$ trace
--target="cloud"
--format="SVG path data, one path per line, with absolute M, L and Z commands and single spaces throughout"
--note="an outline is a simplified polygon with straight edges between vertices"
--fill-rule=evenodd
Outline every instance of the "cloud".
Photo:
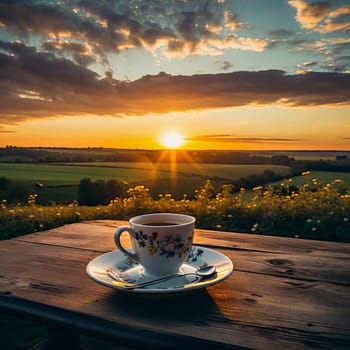
M 214 55 L 221 54 L 223 50 L 229 48 L 258 51 L 264 50 L 268 44 L 266 39 L 243 37 L 236 36 L 235 32 L 245 26 L 238 15 L 233 11 L 229 2 L 219 2 L 208 0 L 174 1 L 170 0 L 149 0 L 143 3 L 137 0 L 123 1 L 108 1 L 76 0 L 46 4 L 39 1 L 25 2 L 14 0 L 8 3 L 0 3 L 0 26 L 22 38 L 27 38 L 31 36 L 42 37 L 44 49 L 72 55 L 77 63 L 86 65 L 96 61 L 96 57 L 100 56 L 102 61 L 107 61 L 107 53 L 118 52 L 125 49 L 142 47 L 152 52 L 159 51 L 169 56 L 174 55 L 201 54 Z
M 283 29 L 279 29 L 269 32 L 270 36 L 278 38 L 283 38 L 295 36 L 295 32 L 291 30 Z
M 42 44 L 45 49 L 63 56 L 68 53 L 69 53 L 78 64 L 86 66 L 97 61 L 98 57 L 92 51 L 92 47 L 85 43 L 72 42 L 67 40 L 63 40 L 59 39 L 60 40 L 48 40 Z
M 215 64 L 220 69 L 224 71 L 228 71 L 230 69 L 234 67 L 234 65 L 229 61 L 216 61 Z
M 203 110 L 252 105 L 267 105 L 276 104 L 289 106 L 350 105 L 350 74 L 310 72 L 303 74 L 289 75 L 281 70 L 253 71 L 244 71 L 216 74 L 200 74 L 189 76 L 174 76 L 164 73 L 153 75 L 147 75 L 135 81 L 128 82 L 112 79 L 110 71 L 103 77 L 89 69 L 64 58 L 58 58 L 49 52 L 41 52 L 32 47 L 19 42 L 9 43 L 0 40 L 0 116 L 2 124 L 12 124 L 30 118 L 43 118 L 62 115 L 82 115 L 86 114 L 118 116 L 134 116 L 155 113 L 166 113 L 174 111 Z
M 288 3 L 297 10 L 295 18 L 302 28 L 312 31 L 314 31 L 325 34 L 326 33 L 330 33 L 341 30 L 350 32 L 350 21 L 348 17 L 350 14 L 350 5 L 345 5 L 334 9 L 331 2 L 315 2 L 309 3 L 302 0 L 289 0 Z
M 299 24 L 300 23 L 303 28 L 310 30 L 315 30 L 318 24 L 323 21 L 328 14 L 331 8 L 331 4 L 324 2 L 319 2 L 309 3 L 305 1 L 299 0 L 291 0 L 287 2 L 292 6 L 296 8 L 297 12 L 295 18 Z
M 192 137 L 187 139 L 188 141 L 205 142 L 210 142 L 219 143 L 217 142 L 228 143 L 236 142 L 243 143 L 271 143 L 278 142 L 276 143 L 285 142 L 298 142 L 305 141 L 304 139 L 284 138 L 275 138 L 253 137 L 236 137 L 232 135 L 226 134 L 210 134 L 208 135 L 200 135 Z
M 322 70 L 334 72 L 350 72 L 350 61 L 348 60 L 350 45 L 350 38 L 346 37 L 328 38 L 324 38 L 317 40 L 312 40 L 296 36 L 294 37 L 277 38 L 271 40 L 269 46 L 270 49 L 274 49 L 283 46 L 287 47 L 291 53 L 297 54 L 300 53 L 310 54 L 313 58 L 315 54 L 321 56 L 317 64 L 313 64 L 311 68 L 309 64 L 307 70 L 316 70 L 317 65 Z M 297 64 L 297 72 L 302 72 L 304 69 L 300 69 L 303 64 Z
M 325 63 L 323 68 L 329 70 L 341 72 L 342 71 L 350 71 L 350 55 L 346 55 L 348 56 L 333 56 L 332 59 Z
M 318 65 L 318 62 L 314 61 L 308 61 L 296 65 L 297 71 L 297 72 L 301 74 L 313 70 L 311 69 Z

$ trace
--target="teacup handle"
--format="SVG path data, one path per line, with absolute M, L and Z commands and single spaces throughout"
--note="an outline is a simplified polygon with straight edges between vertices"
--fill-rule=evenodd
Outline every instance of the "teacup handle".
M 122 233 L 124 232 L 128 232 L 130 236 L 131 235 L 135 233 L 134 232 L 132 228 L 127 226 L 121 226 L 117 228 L 114 234 L 114 240 L 117 247 L 127 256 L 137 261 L 139 261 L 138 260 L 137 256 L 126 249 L 122 246 L 120 239 Z

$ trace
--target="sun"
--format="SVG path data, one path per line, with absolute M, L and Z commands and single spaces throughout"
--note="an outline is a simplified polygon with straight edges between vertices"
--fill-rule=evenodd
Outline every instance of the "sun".
M 182 146 L 185 142 L 185 140 L 183 136 L 175 132 L 171 132 L 166 134 L 161 137 L 161 142 L 165 147 L 174 149 Z

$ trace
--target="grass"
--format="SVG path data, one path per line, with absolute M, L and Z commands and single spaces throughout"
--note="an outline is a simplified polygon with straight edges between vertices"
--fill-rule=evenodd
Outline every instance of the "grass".
M 138 180 L 148 179 L 151 178 L 148 170 L 141 169 L 125 168 L 104 167 L 81 165 L 66 165 L 22 164 L 4 164 L 0 164 L 0 173 L 5 177 L 16 180 L 20 180 L 30 182 L 40 182 L 46 185 L 64 185 L 79 184 L 80 179 L 88 177 L 95 181 L 99 179 L 106 180 L 114 178 L 117 178 L 121 181 L 126 181 L 131 178 Z
M 168 164 L 138 163 L 91 163 L 47 164 L 14 164 L 0 163 L 0 170 L 1 176 L 13 179 L 35 182 L 36 181 L 42 182 L 46 185 L 57 185 L 78 184 L 80 179 L 88 177 L 94 181 L 99 179 L 106 180 L 114 178 L 120 181 L 131 181 L 141 182 L 149 180 L 156 180 L 160 178 L 171 178 L 173 174 L 196 177 L 202 178 L 216 177 L 225 180 L 232 180 L 252 174 L 252 173 L 261 174 L 267 169 L 271 170 L 283 176 L 287 176 L 290 172 L 290 168 L 285 166 L 261 165 L 243 165 L 178 163 L 175 168 Z
M 311 184 L 313 179 L 317 179 L 320 183 L 324 185 L 328 183 L 330 183 L 335 179 L 339 179 L 350 185 L 350 173 L 344 172 L 337 172 L 317 171 L 313 171 L 308 175 L 304 176 L 302 175 L 293 177 L 293 184 L 296 186 L 302 186 L 306 183 L 310 183 Z M 281 182 L 282 181 L 276 181 L 269 184 L 271 185 L 275 185 L 279 186 Z

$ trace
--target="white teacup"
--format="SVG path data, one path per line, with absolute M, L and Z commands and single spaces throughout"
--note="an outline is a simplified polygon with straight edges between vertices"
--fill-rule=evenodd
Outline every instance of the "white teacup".
M 148 274 L 159 276 L 176 274 L 186 258 L 191 251 L 195 222 L 195 218 L 191 216 L 181 214 L 165 213 L 155 213 L 153 214 L 147 214 L 134 217 L 129 220 L 130 226 L 120 226 L 115 232 L 114 236 L 115 244 L 126 256 L 130 257 L 140 263 Z M 120 237 L 123 232 L 129 232 L 133 252 L 127 250 L 121 245 Z

